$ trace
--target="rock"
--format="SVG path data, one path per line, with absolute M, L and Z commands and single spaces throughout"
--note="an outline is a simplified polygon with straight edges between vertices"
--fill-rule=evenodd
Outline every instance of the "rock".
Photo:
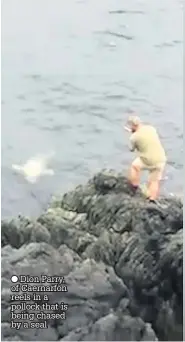
M 47 228 L 43 226 L 37 222 L 32 222 L 28 219 L 20 216 L 16 219 L 11 220 L 11 222 L 2 221 L 1 232 L 2 246 L 9 244 L 13 245 L 11 246 L 17 248 L 18 248 L 25 243 L 36 242 L 49 242 L 50 240 L 50 234 L 47 229 Z
M 80 186 L 62 197 L 54 198 L 47 210 L 35 221 L 21 216 L 10 221 L 2 221 L 2 341 L 42 341 L 46 340 L 55 341 L 89 341 L 94 340 L 137 341 L 182 340 L 183 322 L 182 318 L 183 286 L 183 206 L 181 201 L 171 197 L 161 197 L 158 205 L 148 203 L 140 190 L 134 194 L 126 179 L 122 174 L 118 174 L 113 170 L 109 171 L 104 170 L 92 178 L 86 185 Z M 31 297 L 29 303 L 44 304 L 44 294 L 47 295 L 47 303 L 51 305 L 47 312 L 54 314 L 64 312 L 65 320 L 61 317 L 57 319 L 46 318 L 48 327 L 44 329 L 28 328 L 10 329 L 10 307 L 16 300 L 11 301 L 11 295 L 25 294 L 24 287 L 12 293 L 12 288 L 15 284 L 10 281 L 12 275 L 32 275 L 29 285 L 55 286 L 54 277 L 51 283 L 41 282 L 40 275 L 53 276 L 61 276 L 65 277 L 65 284 L 60 284 L 60 291 L 53 290 L 47 293 L 47 287 L 43 288 L 42 298 L 33 297 L 33 293 L 39 294 L 38 290 L 27 292 Z M 56 303 L 68 304 L 67 309 L 57 308 Z M 34 279 L 39 279 L 40 283 L 33 283 Z M 33 321 L 41 322 L 36 316 Z M 32 312 L 27 308 L 27 314 Z M 16 302 L 21 303 L 20 297 Z M 27 322 L 32 322 L 28 317 Z M 46 312 L 45 308 L 41 309 Z

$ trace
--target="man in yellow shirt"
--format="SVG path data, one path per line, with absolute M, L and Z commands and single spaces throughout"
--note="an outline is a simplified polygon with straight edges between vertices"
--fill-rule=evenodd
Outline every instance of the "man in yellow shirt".
M 162 177 L 166 162 L 166 155 L 157 132 L 153 126 L 144 124 L 141 121 L 137 116 L 131 116 L 128 120 L 128 127 L 124 127 L 132 133 L 130 139 L 131 146 L 129 150 L 133 151 L 137 150 L 138 156 L 133 162 L 130 168 L 129 175 L 129 180 L 135 189 L 139 186 L 141 170 L 149 170 L 149 175 L 147 187 L 147 196 L 151 201 L 155 201 L 159 193 L 160 181 Z

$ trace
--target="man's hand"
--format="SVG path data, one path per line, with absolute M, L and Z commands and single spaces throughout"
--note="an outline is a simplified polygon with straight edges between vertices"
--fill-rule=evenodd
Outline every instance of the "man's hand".
M 130 152 L 134 152 L 135 150 L 135 146 L 134 148 L 133 144 L 130 143 L 129 150 L 130 148 Z

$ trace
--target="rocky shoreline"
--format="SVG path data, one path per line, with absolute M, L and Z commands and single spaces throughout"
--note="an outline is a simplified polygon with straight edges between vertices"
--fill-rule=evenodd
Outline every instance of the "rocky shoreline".
M 96 175 L 85 185 L 79 186 L 73 191 L 58 198 L 54 198 L 49 207 L 37 220 L 21 217 L 9 221 L 2 221 L 1 233 L 2 243 L 2 325 L 1 341 L 106 341 L 132 341 L 183 340 L 183 205 L 181 201 L 175 198 L 161 198 L 159 206 L 148 203 L 140 191 L 134 196 L 125 177 L 113 171 L 103 171 Z M 21 303 L 22 297 L 18 299 L 12 297 L 11 280 L 12 275 L 29 275 L 40 278 L 41 274 L 49 276 L 64 276 L 68 292 L 57 291 L 47 292 L 47 303 L 55 305 L 50 307 L 52 316 L 47 316 L 47 328 L 38 329 L 38 325 L 26 328 L 21 324 L 20 329 L 10 328 L 10 315 L 12 305 Z M 68 307 L 66 314 L 66 319 L 57 318 L 61 311 L 56 303 L 66 303 Z M 43 298 L 30 297 L 29 303 L 39 303 L 43 305 Z M 25 294 L 22 286 L 16 294 Z M 24 322 L 20 318 L 15 322 Z

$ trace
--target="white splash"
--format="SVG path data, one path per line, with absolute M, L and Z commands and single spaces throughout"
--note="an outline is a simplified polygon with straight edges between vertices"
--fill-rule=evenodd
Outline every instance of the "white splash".
M 47 176 L 52 176 L 55 174 L 54 173 L 53 169 L 49 168 L 48 169 L 48 164 L 51 158 L 53 157 L 54 153 L 53 151 L 52 153 L 51 153 L 47 155 L 38 155 L 34 157 L 27 160 L 25 164 L 21 165 L 13 164 L 12 167 L 13 169 L 23 175 L 28 182 L 32 183 L 36 183 L 38 179 L 42 176 L 49 175 Z

